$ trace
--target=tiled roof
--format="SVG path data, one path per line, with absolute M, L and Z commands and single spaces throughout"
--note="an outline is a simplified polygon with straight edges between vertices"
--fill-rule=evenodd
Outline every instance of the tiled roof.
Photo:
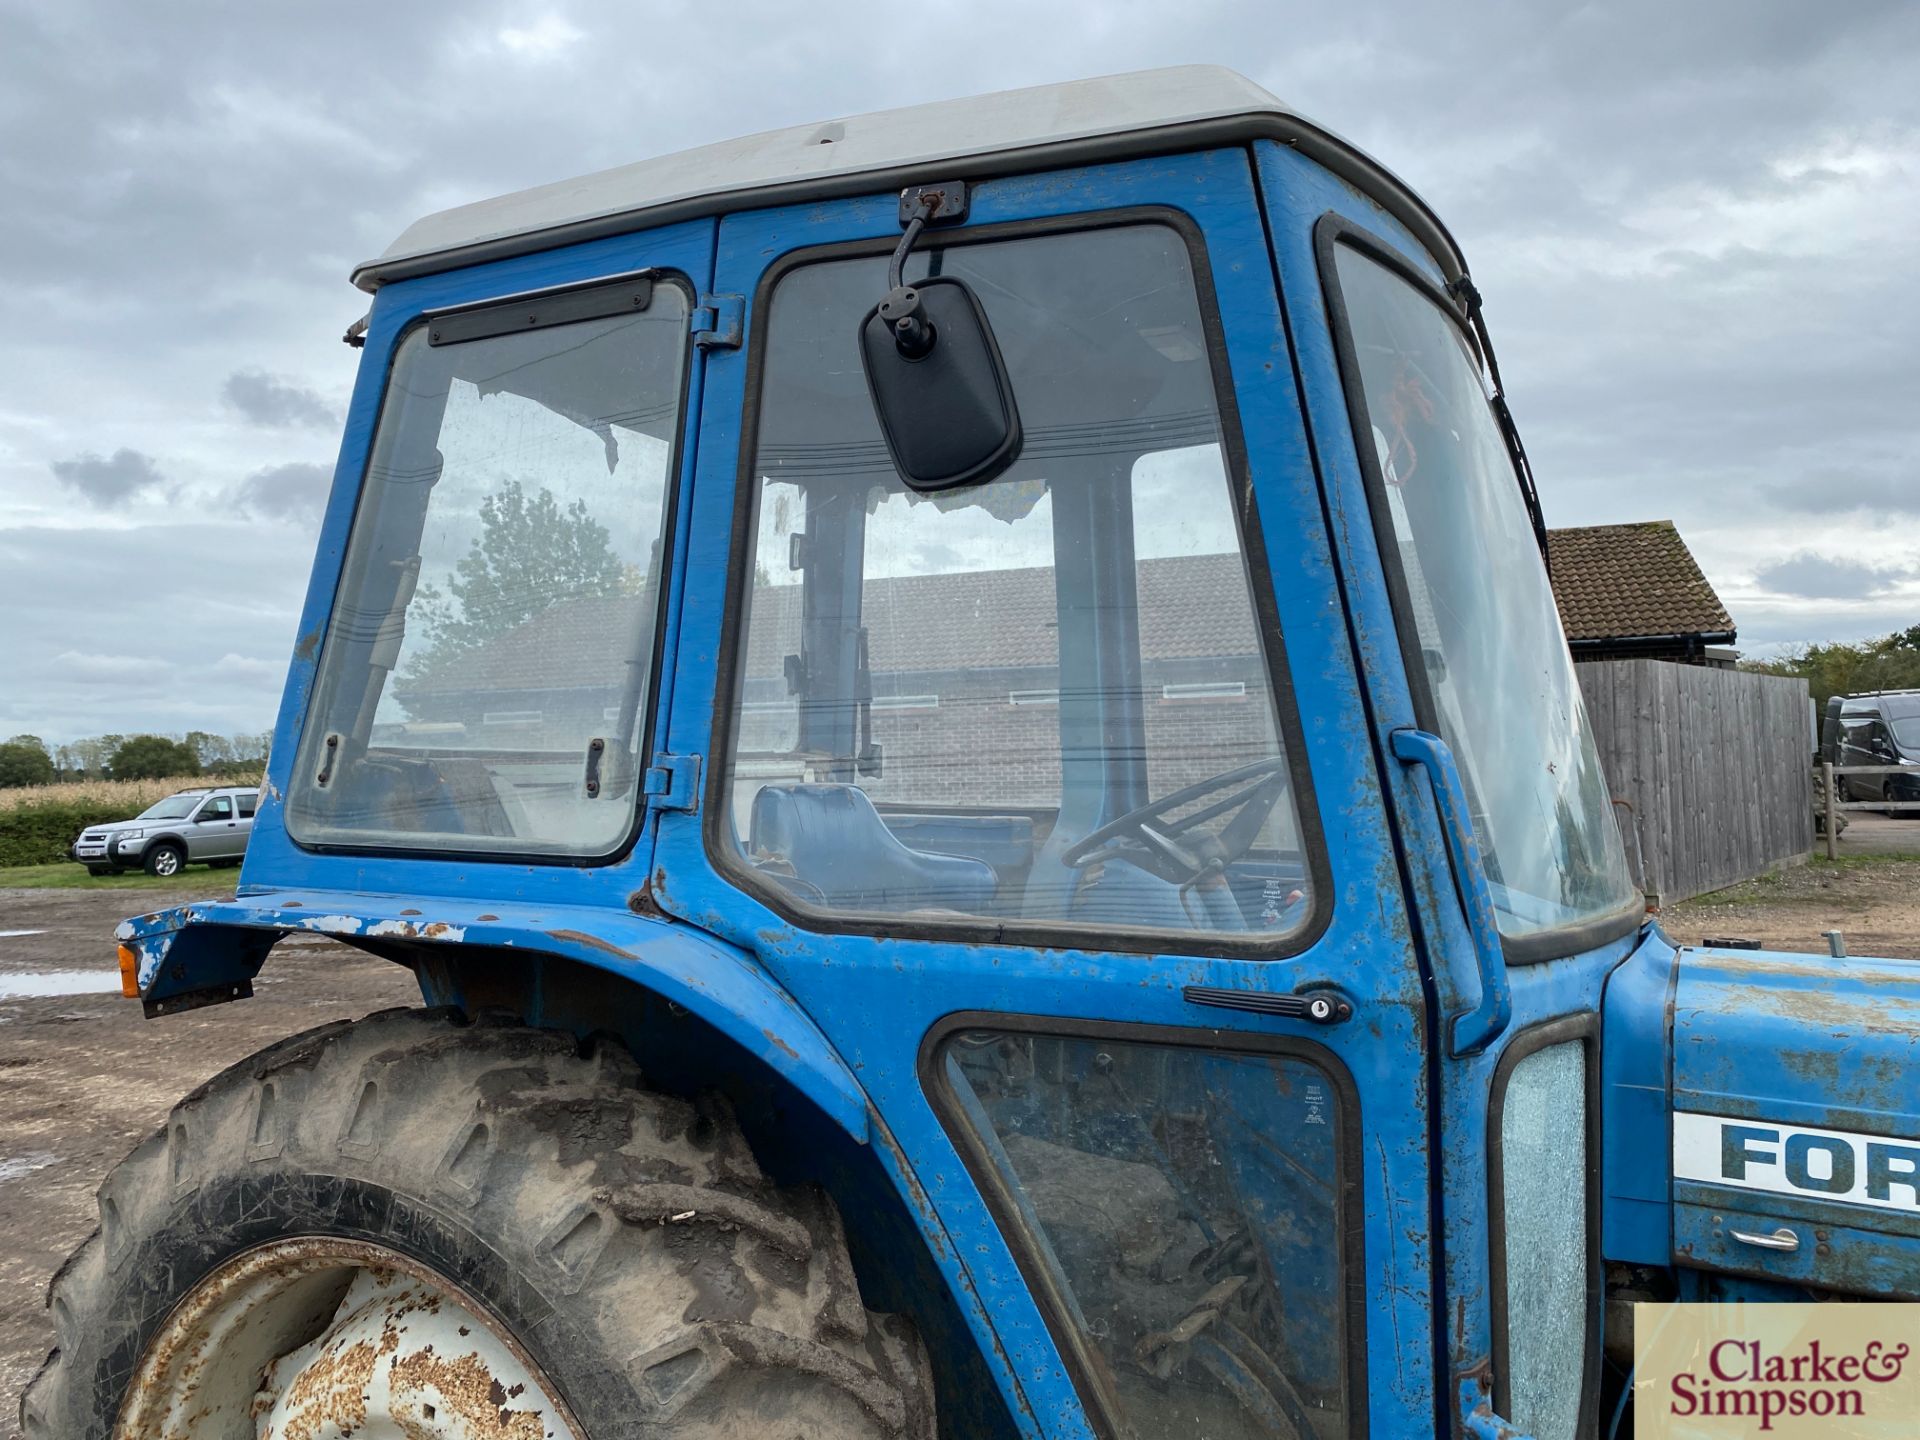
M 1058 606 L 1053 568 L 1038 567 L 868 579 L 863 586 L 862 617 L 869 633 L 870 663 L 875 672 L 1044 667 L 1056 664 Z M 1142 656 L 1148 660 L 1255 653 L 1258 648 L 1241 560 L 1233 553 L 1143 559 L 1137 567 Z M 750 676 L 779 674 L 784 655 L 798 649 L 800 585 L 758 587 L 746 669 Z
M 1733 636 L 1733 621 L 1670 520 L 1551 530 L 1549 536 L 1553 588 L 1566 636 L 1572 642 L 1680 635 Z

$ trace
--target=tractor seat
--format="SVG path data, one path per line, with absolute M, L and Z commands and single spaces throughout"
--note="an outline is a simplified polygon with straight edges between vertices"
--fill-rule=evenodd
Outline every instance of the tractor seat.
M 908 848 L 891 833 L 865 793 L 855 785 L 796 784 L 764 787 L 754 796 L 750 821 L 750 853 L 756 862 L 774 862 L 821 895 L 823 904 L 836 909 L 897 912 L 938 909 L 974 915 L 988 914 L 996 891 L 996 872 L 984 861 Z

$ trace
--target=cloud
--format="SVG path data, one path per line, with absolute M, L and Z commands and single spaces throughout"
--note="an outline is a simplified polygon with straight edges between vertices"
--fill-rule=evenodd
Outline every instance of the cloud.
M 294 527 L 235 520 L 222 508 L 195 504 L 168 511 L 167 523 L 0 527 L 0 736 L 27 730 L 55 741 L 110 732 L 259 732 L 274 722 L 314 548 L 311 534 Z
M 292 462 L 259 470 L 248 476 L 237 489 L 235 500 L 242 510 L 257 517 L 284 520 L 317 519 L 325 505 L 333 475 L 333 467 L 305 462 Z
M 90 653 L 68 650 L 53 657 L 52 666 L 65 680 L 82 684 L 113 685 L 140 685 L 170 678 L 174 667 L 169 662 L 148 657 Z
M 51 471 L 63 485 L 77 492 L 91 504 L 105 508 L 123 505 L 136 496 L 163 486 L 165 479 L 150 456 L 129 448 L 120 448 L 109 458 L 91 452 L 72 459 L 51 461 Z
M 279 377 L 258 370 L 236 372 L 227 378 L 222 391 L 224 399 L 254 425 L 282 428 L 305 426 L 330 428 L 338 423 L 338 415 L 317 393 Z
M 1856 600 L 1884 594 L 1916 573 L 1912 567 L 1874 565 L 1860 561 L 1833 558 L 1810 552 L 1803 552 L 1761 568 L 1756 577 L 1765 588 L 1775 593 L 1812 599 Z
M 527 26 L 502 28 L 497 34 L 498 43 L 509 52 L 526 58 L 543 59 L 551 58 L 584 38 L 584 33 L 562 16 L 548 13 Z
M 1889 514 L 1920 514 L 1920 464 L 1895 459 L 1879 473 L 1857 470 L 1850 473 L 1810 476 L 1806 482 L 1770 487 L 1769 498 L 1783 509 L 1802 513 L 1823 514 L 1866 512 Z
M 280 681 L 284 676 L 288 667 L 285 660 L 268 660 L 227 652 L 209 667 L 216 674 L 236 677 L 248 680 L 263 680 Z
M 939 67 L 919 63 L 924 40 L 892 0 L 853 0 L 807 13 L 775 0 L 659 7 L 642 25 L 616 0 L 470 6 L 453 26 L 441 7 L 338 0 L 324 6 L 0 5 L 0 113 L 9 211 L 0 229 L 0 269 L 27 324 L 0 332 L 0 528 L 0 605 L 0 733 L 263 728 L 278 687 L 208 682 L 212 656 L 274 657 L 290 651 L 327 475 L 305 444 L 263 454 L 259 439 L 318 440 L 317 406 L 338 412 L 358 356 L 335 337 L 368 307 L 344 276 L 426 212 L 758 130 L 1001 88 L 1222 56 L 1305 114 L 1354 139 L 1422 192 L 1469 254 L 1553 524 L 1672 518 L 1688 538 L 1714 535 L 1712 581 L 1725 593 L 1749 583 L 1755 564 L 1807 549 L 1882 569 L 1915 560 L 1907 531 L 1849 520 L 1852 513 L 1920 518 L 1920 286 L 1920 88 L 1911 83 L 1920 11 L 1910 0 L 1701 0 L 1467 7 L 1216 0 L 1185 7 L 946 0 Z M 1817 601 L 1780 595 L 1736 607 L 1742 631 L 1855 638 L 1892 628 L 1892 600 Z M 153 649 L 179 666 L 151 700 L 60 681 L 53 657 Z M 167 506 L 156 468 L 50 477 L 123 443 L 227 504 Z M 139 572 L 141 610 L 193 618 L 138 631 L 111 578 Z M 238 369 L 267 394 L 261 417 L 221 395 Z M 711 75 L 686 55 L 725 55 L 727 104 L 716 107 Z M 723 288 L 754 284 L 748 255 Z M 533 260 L 489 274 L 537 278 Z M 217 594 L 206 566 L 238 572 Z

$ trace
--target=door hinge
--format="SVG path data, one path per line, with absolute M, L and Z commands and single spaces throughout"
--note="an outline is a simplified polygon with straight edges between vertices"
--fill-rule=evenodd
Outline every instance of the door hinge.
M 663 755 L 655 755 L 655 763 L 644 771 L 643 792 L 650 807 L 661 810 L 694 811 L 698 807 L 702 758 L 698 755 Z
M 690 328 L 696 346 L 702 349 L 738 349 L 742 343 L 745 299 L 741 294 L 719 294 L 703 293 L 691 315 Z

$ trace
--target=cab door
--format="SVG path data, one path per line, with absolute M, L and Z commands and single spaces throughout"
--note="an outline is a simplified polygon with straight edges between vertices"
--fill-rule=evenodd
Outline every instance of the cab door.
M 983 306 L 1004 355 L 1026 433 L 1019 461 L 992 482 L 938 495 L 910 492 L 892 466 L 865 388 L 856 339 L 902 231 L 895 194 L 731 216 L 720 224 L 714 288 L 743 308 L 744 346 L 708 352 L 667 748 L 702 761 L 703 789 L 658 826 L 651 901 L 752 951 L 831 1038 L 870 1096 L 874 1145 L 967 1319 L 998 1394 L 940 1393 L 964 1433 L 1263 1436 L 1432 1434 L 1435 1424 L 1428 1018 L 1421 974 L 1246 151 L 1228 150 L 974 184 L 966 220 L 928 233 L 905 274 L 963 279 Z
M 1374 743 L 1388 763 L 1387 798 L 1398 830 L 1416 929 L 1435 985 L 1436 1183 L 1451 1424 L 1496 1417 L 1541 1440 L 1572 1440 L 1591 1433 L 1600 1404 L 1599 1014 L 1607 979 L 1640 941 L 1645 907 L 1631 879 L 1544 566 L 1538 531 L 1482 343 L 1459 287 L 1405 229 L 1297 153 L 1264 141 L 1255 148 L 1261 180 L 1356 641 L 1364 657 Z

